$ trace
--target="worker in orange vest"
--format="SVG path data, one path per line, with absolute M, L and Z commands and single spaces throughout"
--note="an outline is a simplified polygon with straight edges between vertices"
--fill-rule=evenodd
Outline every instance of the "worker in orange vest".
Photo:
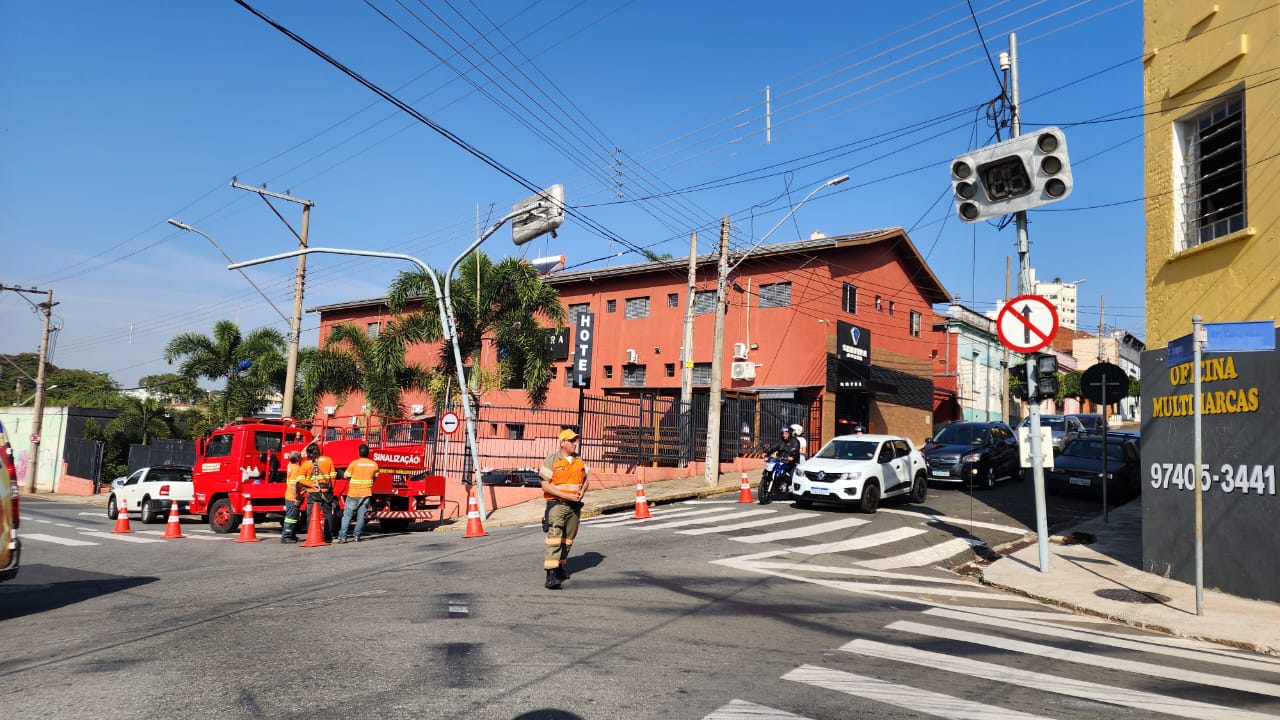
M 332 460 L 321 453 L 320 447 L 314 443 L 306 447 L 307 460 L 303 462 L 301 474 L 308 488 L 307 496 L 308 512 L 322 512 L 323 540 L 327 543 L 332 541 L 336 501 L 333 492 L 333 483 L 337 476 Z
M 296 530 L 299 512 L 298 481 L 303 477 L 301 461 L 301 456 L 297 451 L 289 453 L 286 479 L 285 500 L 285 516 L 282 525 L 281 544 L 297 543 Z
M 578 432 L 565 428 L 559 434 L 559 450 L 548 457 L 538 471 L 542 478 L 541 487 L 548 505 L 544 513 L 545 546 L 544 567 L 546 573 L 545 588 L 558 589 L 568 576 L 565 567 L 569 552 L 578 531 L 583 497 L 587 488 L 589 471 L 577 453 Z
M 354 540 L 360 543 L 372 495 L 373 483 L 379 471 L 378 464 L 369 458 L 369 447 L 362 442 L 357 449 L 359 457 L 350 463 L 346 470 L 346 476 L 349 483 L 337 539 L 339 544 L 347 542 L 347 530 L 354 514 L 356 519 L 356 525 L 354 531 Z

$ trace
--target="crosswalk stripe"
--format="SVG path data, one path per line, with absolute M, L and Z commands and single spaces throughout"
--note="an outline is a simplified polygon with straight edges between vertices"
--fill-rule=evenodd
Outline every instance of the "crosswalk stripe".
M 219 536 L 199 535 L 185 535 L 190 530 L 187 528 L 182 528 L 184 539 L 192 539 L 206 541 L 230 540 L 232 536 L 228 535 Z M 136 533 L 157 536 L 163 536 L 165 532 L 157 530 L 137 530 Z
M 710 563 L 789 580 L 804 582 L 847 592 L 879 598 L 893 598 L 926 605 L 939 605 L 918 596 L 945 596 L 950 599 L 977 599 L 991 601 L 994 597 L 1002 601 L 1031 603 L 1034 601 L 1003 597 L 990 590 L 972 591 L 951 589 L 940 581 L 936 586 L 887 584 L 883 582 L 863 582 L 817 577 L 771 569 L 774 563 L 753 561 L 754 556 L 716 559 Z M 911 578 L 928 582 L 928 578 Z M 799 565 L 800 570 L 809 566 Z
M 910 510 L 889 508 L 879 510 L 882 512 L 907 516 L 914 516 L 923 519 L 930 524 L 946 524 L 961 527 L 978 527 L 995 530 L 1016 535 L 1023 535 L 1033 531 L 1027 528 L 977 521 L 959 517 L 928 514 Z
M 83 535 L 113 540 L 136 543 L 163 543 L 165 540 L 142 537 L 135 537 L 129 534 L 115 534 L 107 532 L 93 531 L 82 531 Z
M 731 539 L 739 542 L 750 543 L 762 543 L 785 539 L 790 539 L 814 535 L 841 529 L 857 527 L 866 524 L 869 520 L 852 518 L 838 520 L 779 531 L 746 537 L 736 537 Z
M 593 524 L 615 524 L 634 521 L 638 521 L 632 514 L 620 513 L 583 519 L 580 523 L 584 525 Z M 676 506 L 671 509 L 664 509 L 660 515 L 664 518 L 675 517 L 693 513 L 700 514 L 718 512 L 723 512 L 726 508 L 714 508 L 710 509 L 704 508 Z
M 703 720 L 808 720 L 807 718 L 780 710 L 740 700 L 734 699 L 729 703 L 719 708 L 703 718 Z
M 36 533 L 23 533 L 20 538 L 24 541 L 28 541 L 32 540 L 46 542 L 68 546 L 94 546 L 99 545 L 99 543 Z
M 924 529 L 902 527 L 869 535 L 861 536 L 839 541 L 812 545 L 789 548 L 792 552 L 808 555 L 813 555 L 835 553 L 864 549 L 900 541 L 926 533 Z
M 674 512 L 667 512 L 645 519 L 636 519 L 628 517 L 625 521 L 616 523 L 615 526 L 619 526 L 637 524 L 645 524 L 659 520 L 665 520 L 672 517 L 678 517 L 682 519 L 695 516 L 714 515 L 725 513 L 730 507 L 725 507 Z
M 1088 698 L 1095 701 L 1195 719 L 1211 717 L 1217 720 L 1274 720 L 1274 716 L 1207 703 L 1126 688 L 1115 687 L 1067 677 L 1062 677 L 950 655 L 874 641 L 859 639 L 841 646 L 842 651 L 926 667 L 971 678 L 975 677 L 1077 698 Z
M 789 514 L 763 519 L 727 525 L 719 525 L 712 527 L 676 531 L 679 534 L 698 535 L 721 532 L 726 532 L 797 521 L 813 518 L 816 514 Z
M 1188 642 L 1200 646 L 1200 642 L 1153 636 L 1140 638 L 1129 635 L 1121 636 L 1103 631 L 1066 628 L 1051 624 L 1055 620 L 1055 616 L 1043 617 L 1043 613 L 1027 614 L 1012 610 L 984 610 L 980 613 L 937 608 L 925 610 L 926 615 L 1024 632 L 1073 641 L 1083 641 L 1118 648 L 1237 667 L 1280 673 L 1280 665 L 1273 660 L 1239 656 L 1226 649 L 1212 646 L 1201 647 L 1188 647 Z M 1060 619 L 1077 619 L 1068 615 Z M 1021 622 L 1015 618 L 1024 618 Z
M 852 567 L 843 567 L 761 559 L 751 563 L 756 567 L 829 574 L 903 580 L 916 582 L 925 581 L 935 584 L 947 584 L 971 587 L 978 587 L 973 581 L 954 576 L 948 577 L 927 577 L 906 573 L 897 573 L 884 570 L 875 570 Z M 761 555 L 747 557 L 767 557 L 766 553 Z M 781 551 L 777 554 L 785 555 L 788 551 Z
M 652 530 L 720 522 L 720 521 L 774 513 L 777 510 L 765 509 L 754 509 L 737 512 L 731 512 L 710 517 L 701 517 L 690 519 L 679 519 L 672 521 L 666 521 L 655 524 L 646 524 L 638 528 L 642 530 Z
M 1057 648 L 1052 646 L 967 631 L 954 628 L 942 628 L 909 621 L 899 621 L 887 625 L 888 629 L 975 644 L 1081 664 L 1099 665 L 1098 656 L 1094 654 Z M 1179 671 L 1177 676 L 1180 681 L 1186 681 L 1276 697 L 1280 697 L 1280 685 L 1196 671 Z M 1161 678 L 1169 677 L 1169 668 L 1144 662 L 1108 657 L 1102 665 L 1109 668 L 1131 673 Z
M 897 568 L 916 567 L 940 563 L 962 553 L 967 552 L 974 546 L 981 546 L 983 542 L 974 538 L 955 538 L 938 544 L 893 557 L 874 560 L 856 562 L 857 565 L 871 569 L 884 570 Z
M 804 665 L 783 675 L 782 679 L 824 688 L 906 709 L 918 713 L 923 713 L 952 720 L 1052 720 L 1039 715 L 1034 715 L 930 691 L 892 683 L 869 677 L 810 665 Z

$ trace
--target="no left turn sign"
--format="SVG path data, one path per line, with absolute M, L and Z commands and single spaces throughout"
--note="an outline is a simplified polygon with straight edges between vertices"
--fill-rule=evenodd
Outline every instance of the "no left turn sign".
M 1059 322 L 1055 307 L 1045 298 L 1035 295 L 1023 295 L 1008 301 L 999 311 L 996 322 L 999 337 L 1003 345 L 1014 351 L 1022 353 L 1033 353 L 1049 345 L 1057 331 Z
M 446 412 L 440 417 L 439 426 L 443 433 L 451 435 L 456 431 L 459 425 L 459 420 L 457 415 L 453 412 Z

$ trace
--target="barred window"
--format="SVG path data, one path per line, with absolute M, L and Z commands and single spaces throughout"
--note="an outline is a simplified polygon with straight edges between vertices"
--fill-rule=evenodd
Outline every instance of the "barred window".
M 564 383 L 566 387 L 573 387 L 573 366 L 568 364 L 565 368 L 564 377 L 565 382 Z
M 677 308 L 679 305 L 679 298 L 678 293 L 667 293 L 667 306 L 670 308 Z
M 854 285 L 847 283 L 843 283 L 843 290 L 842 306 L 845 313 L 856 314 L 857 306 L 857 289 Z
M 788 307 L 791 303 L 791 282 L 780 282 L 782 283 L 765 284 L 760 286 L 759 299 L 759 308 L 765 308 Z
M 667 377 L 675 377 L 675 369 L 676 367 L 674 363 L 666 363 L 664 366 L 664 372 Z
M 649 315 L 649 297 L 626 298 L 624 317 L 626 319 L 636 319 L 647 318 Z
M 921 313 L 914 311 L 910 311 L 910 334 L 914 337 L 919 337 L 921 332 Z
M 888 307 L 888 313 L 891 317 L 895 314 L 896 305 L 895 301 L 890 300 Z
M 613 367 L 614 366 L 610 365 L 603 366 L 605 378 L 613 378 Z
M 616 299 L 609 299 L 606 303 L 606 313 L 615 313 L 617 308 Z
M 370 338 L 377 338 L 380 333 L 380 322 L 372 322 L 367 324 L 366 334 Z
M 507 423 L 508 439 L 517 440 L 521 440 L 525 439 L 525 424 Z
M 694 296 L 693 307 L 695 315 L 707 314 L 715 311 L 716 291 L 696 291 Z
M 580 315 L 589 312 L 590 308 L 589 303 L 580 303 L 576 304 L 570 304 L 567 309 L 567 323 L 568 327 L 576 327 Z
M 883 301 L 881 296 L 876 295 L 874 301 L 875 308 L 878 312 L 883 310 Z
M 1246 205 L 1244 92 L 1236 91 L 1210 105 L 1192 117 L 1174 124 L 1178 150 L 1181 155 L 1181 176 L 1174 187 L 1180 201 L 1177 205 L 1180 212 L 1180 249 L 1187 249 L 1243 229 L 1247 224 Z
M 692 385 L 711 385 L 711 379 L 712 363 L 695 363 L 692 369 L 691 382 Z
M 627 365 L 623 367 L 623 386 L 644 386 L 646 383 L 646 365 Z

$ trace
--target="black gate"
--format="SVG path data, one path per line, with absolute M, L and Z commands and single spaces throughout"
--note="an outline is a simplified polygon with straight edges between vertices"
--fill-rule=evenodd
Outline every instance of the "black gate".
M 131 473 L 140 468 L 162 465 L 176 465 L 190 468 L 194 465 L 196 457 L 195 442 L 191 440 L 173 439 L 154 439 L 147 445 L 141 445 L 135 444 L 130 446 L 127 472 Z
M 104 442 L 79 438 L 67 438 L 64 449 L 63 458 L 66 464 L 68 474 L 77 477 L 93 480 L 96 484 L 100 479 Z

